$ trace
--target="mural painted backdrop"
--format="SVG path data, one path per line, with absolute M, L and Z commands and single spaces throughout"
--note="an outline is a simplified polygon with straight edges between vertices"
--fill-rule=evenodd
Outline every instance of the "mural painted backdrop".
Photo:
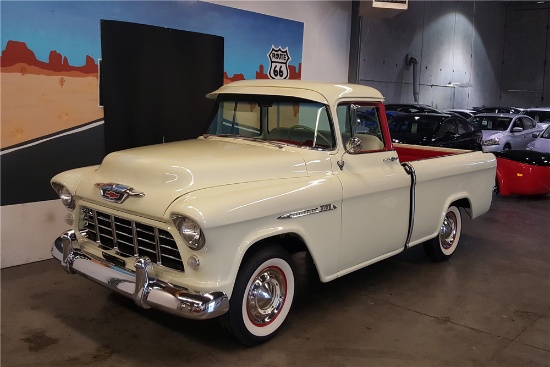
M 222 36 L 225 41 L 225 82 L 243 79 L 268 78 L 270 63 L 268 57 L 272 47 L 289 48 L 289 79 L 300 79 L 301 70 L 303 23 L 196 1 L 161 2 L 149 1 L 109 1 L 13 2 L 2 2 L 1 25 L 2 47 L 1 65 L 2 79 L 2 149 L 102 118 L 102 111 L 98 108 L 97 95 L 97 63 L 100 56 L 100 38 L 99 25 L 100 19 L 118 20 L 185 30 Z
M 303 36 L 303 23 L 217 5 L 195 1 L 4 1 L 1 10 L 1 84 L 2 100 L 1 121 L 2 189 L 5 194 L 20 182 L 18 176 L 25 177 L 24 169 L 32 171 L 37 163 L 35 157 L 46 150 L 30 151 L 40 145 L 56 146 L 71 140 L 68 135 L 88 129 L 101 127 L 104 112 L 98 105 L 98 61 L 101 57 L 100 19 L 117 20 L 210 34 L 224 37 L 224 83 L 237 80 L 276 77 L 300 79 Z M 81 135 L 82 142 L 76 143 L 82 149 L 82 158 L 72 157 L 66 168 L 98 163 L 103 153 L 103 142 L 98 142 L 103 130 L 88 137 Z M 23 200 L 5 201 L 2 196 L 2 205 L 46 199 L 39 196 Z M 50 185 L 46 182 L 31 182 L 26 191 L 32 191 L 32 185 Z M 42 157 L 43 163 L 64 157 Z M 60 152 L 67 151 L 66 147 L 57 146 Z M 12 177 L 12 181 L 5 181 L 4 177 Z

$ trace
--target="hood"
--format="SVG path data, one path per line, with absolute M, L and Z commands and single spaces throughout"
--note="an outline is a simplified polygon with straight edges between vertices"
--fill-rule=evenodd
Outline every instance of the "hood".
M 527 148 L 534 151 L 546 153 L 550 153 L 550 139 L 542 138 L 538 138 L 528 144 Z
M 162 217 L 166 209 L 174 200 L 188 192 L 222 185 L 305 176 L 306 170 L 304 160 L 298 153 L 267 144 L 227 138 L 210 137 L 165 144 L 142 147 L 112 153 L 105 157 L 100 167 L 81 181 L 77 189 L 76 195 L 101 205 L 109 205 L 122 210 L 137 213 L 146 213 L 158 218 Z M 122 203 L 110 203 L 102 198 L 96 183 L 114 183 L 131 187 L 137 192 L 143 192 L 145 196 L 130 196 Z

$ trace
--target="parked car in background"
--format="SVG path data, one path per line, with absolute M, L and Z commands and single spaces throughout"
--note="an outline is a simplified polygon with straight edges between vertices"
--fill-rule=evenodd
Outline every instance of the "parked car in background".
M 483 132 L 482 144 L 482 150 L 485 152 L 495 152 L 512 149 L 525 149 L 528 144 L 535 139 L 532 134 L 542 131 L 543 127 L 537 124 L 533 119 L 526 115 L 510 114 L 479 114 L 470 119 L 470 122 Z
M 497 193 L 503 196 L 516 195 L 529 196 L 546 195 L 550 193 L 550 153 L 545 153 L 527 150 L 507 150 L 493 153 L 497 159 L 496 185 Z
M 472 117 L 476 114 L 476 111 L 467 109 L 447 109 L 442 111 L 445 113 L 450 114 L 456 114 L 466 119 L 470 119 Z
M 535 133 L 532 136 L 537 138 L 527 145 L 527 150 L 535 151 L 540 152 L 546 153 L 550 153 L 550 125 L 549 124 L 541 134 Z
M 532 118 L 538 123 L 550 124 L 550 108 L 530 108 L 528 109 L 524 109 L 521 113 L 521 114 L 526 115 Z
M 376 115 L 373 110 L 363 110 L 359 109 L 357 113 L 357 124 L 355 128 L 355 133 L 379 133 L 379 122 Z M 400 115 L 404 114 L 399 112 L 393 111 L 387 111 L 385 112 L 388 123 L 391 123 L 393 117 Z
M 402 143 L 472 150 L 481 150 L 481 132 L 477 130 L 466 120 L 462 118 L 445 114 L 410 113 L 394 117 L 391 121 L 390 128 L 390 133 L 394 143 Z
M 428 105 L 420 104 L 386 104 L 385 107 L 386 111 L 394 111 L 406 113 L 437 113 L 441 114 L 443 112 Z
M 477 114 L 482 113 L 505 113 L 518 114 L 524 109 L 513 107 L 489 107 L 483 106 L 481 107 L 472 107 L 472 111 L 473 109 Z

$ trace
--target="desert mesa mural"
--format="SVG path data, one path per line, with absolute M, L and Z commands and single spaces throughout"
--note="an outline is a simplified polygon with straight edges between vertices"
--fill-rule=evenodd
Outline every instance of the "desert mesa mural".
M 1 56 L 1 68 L 2 111 L 1 148 L 5 148 L 100 119 L 103 117 L 103 111 L 98 106 L 98 67 L 96 63 L 90 56 L 86 56 L 86 64 L 82 66 L 71 66 L 68 59 L 54 50 L 50 52 L 48 62 L 39 61 L 32 50 L 30 50 L 24 42 L 9 40 Z
M 102 19 L 107 18 L 222 36 L 225 40 L 224 63 L 224 83 L 240 80 L 269 78 L 270 62 L 267 55 L 273 47 L 288 48 L 293 60 L 288 66 L 288 79 L 301 79 L 303 23 L 201 2 L 165 1 L 160 8 L 158 2 L 148 1 L 105 2 L 83 1 L 71 2 L 19 1 L 3 3 L 1 16 L 2 52 L 0 57 L 2 101 L 0 148 L 3 152 L 60 132 L 101 120 L 103 116 L 103 110 L 99 105 L 98 61 L 101 57 L 99 24 Z

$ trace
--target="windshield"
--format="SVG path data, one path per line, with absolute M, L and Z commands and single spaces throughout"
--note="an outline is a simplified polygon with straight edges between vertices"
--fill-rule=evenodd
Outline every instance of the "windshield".
M 506 117 L 494 116 L 482 116 L 480 117 L 474 117 L 470 120 L 478 129 L 485 130 L 505 131 L 509 129 L 508 128 L 513 118 Z
M 331 149 L 335 147 L 335 138 L 327 107 L 321 103 L 298 99 L 272 96 L 224 96 L 218 102 L 218 107 L 208 130 L 208 134 L 238 137 L 262 141 L 284 143 L 304 147 L 323 149 Z

